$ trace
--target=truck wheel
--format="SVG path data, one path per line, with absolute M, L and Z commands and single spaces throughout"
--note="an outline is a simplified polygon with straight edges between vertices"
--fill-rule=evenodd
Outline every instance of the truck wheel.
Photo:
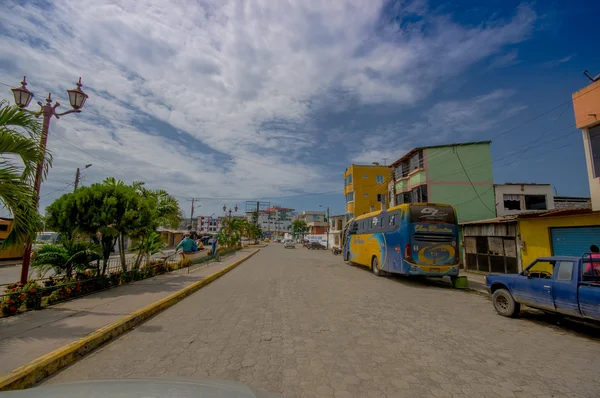
M 509 291 L 505 289 L 499 289 L 494 292 L 492 299 L 493 305 L 498 314 L 503 316 L 510 317 L 515 317 L 519 315 L 520 309 L 520 303 L 516 302 Z

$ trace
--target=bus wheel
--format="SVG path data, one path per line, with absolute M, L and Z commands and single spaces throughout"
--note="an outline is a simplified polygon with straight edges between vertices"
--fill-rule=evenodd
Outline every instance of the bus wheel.
M 371 267 L 372 271 L 375 276 L 382 276 L 381 270 L 378 267 L 378 261 L 377 257 L 373 257 Z

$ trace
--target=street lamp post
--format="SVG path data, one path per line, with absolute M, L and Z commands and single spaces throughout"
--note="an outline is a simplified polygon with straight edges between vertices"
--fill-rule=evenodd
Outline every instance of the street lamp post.
M 76 175 L 74 183 L 74 193 L 77 189 L 80 181 L 81 176 L 80 172 L 80 168 L 77 168 L 76 173 Z M 85 165 L 84 169 L 86 169 L 92 166 L 92 164 L 89 164 Z
M 36 208 L 39 206 L 39 196 L 44 164 L 50 121 L 53 116 L 58 119 L 62 116 L 72 113 L 80 113 L 88 97 L 81 89 L 81 79 L 80 77 L 75 88 L 67 91 L 72 109 L 62 113 L 57 113 L 56 109 L 61 105 L 57 102 L 53 103 L 50 92 L 44 105 L 41 101 L 37 102 L 40 107 L 40 111 L 34 113 L 35 117 L 43 116 L 42 133 L 40 144 L 42 150 L 43 156 L 37 167 L 34 185 Z M 21 87 L 11 89 L 14 96 L 15 103 L 19 108 L 24 109 L 29 105 L 35 95 L 26 88 L 26 77 L 24 76 Z M 25 285 L 28 280 L 29 269 L 31 254 L 31 237 L 26 242 L 26 248 L 23 257 L 20 282 Z

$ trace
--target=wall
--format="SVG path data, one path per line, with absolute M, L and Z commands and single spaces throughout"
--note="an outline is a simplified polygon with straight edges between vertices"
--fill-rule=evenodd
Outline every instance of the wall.
M 600 210 L 600 178 L 596 178 L 594 175 L 593 160 L 589 136 L 589 129 L 584 129 L 582 133 L 583 135 L 583 143 L 586 160 L 586 164 L 588 175 L 588 180 L 591 199 L 592 208 L 595 212 Z
M 0 250 L 0 259 L 22 258 L 24 251 L 24 245 L 12 245 L 7 248 Z M 0 229 L 0 242 L 2 242 L 9 234 L 12 228 L 13 221 L 9 219 L 0 218 L 0 225 L 4 226 Z
M 600 209 L 600 178 L 594 177 L 593 161 L 589 139 L 589 129 L 594 126 L 600 124 L 600 81 L 599 80 L 572 94 L 574 112 L 577 128 L 582 129 L 585 155 L 588 174 L 589 185 L 592 202 L 592 209 L 596 211 Z
M 557 217 L 547 217 L 519 218 L 519 232 L 521 240 L 525 246 L 521 251 L 522 267 L 525 268 L 538 257 L 548 256 L 552 255 L 551 246 L 550 227 L 596 226 L 600 226 L 600 213 L 590 213 L 586 214 Z
M 495 204 L 490 143 L 478 143 L 480 144 L 450 146 L 437 148 L 425 148 L 425 167 L 427 176 L 428 198 L 430 202 L 451 204 L 456 207 L 459 221 L 472 221 L 492 218 L 496 217 L 495 210 Z
M 594 124 L 600 122 L 600 80 L 590 84 L 584 88 L 572 94 L 573 101 L 573 105 L 576 123 L 576 128 L 583 129 L 589 127 Z
M 387 201 L 388 189 L 388 184 L 391 178 L 391 168 L 386 166 L 362 165 L 351 165 L 344 174 L 345 179 L 348 174 L 352 174 L 353 184 L 345 186 L 344 194 L 354 191 L 354 202 L 346 204 L 346 213 L 352 213 L 356 216 L 371 212 L 371 206 L 376 210 L 380 210 L 381 206 L 377 199 L 377 194 L 385 194 Z M 377 176 L 383 176 L 385 181 L 381 184 L 377 184 Z M 386 208 L 385 202 L 383 208 Z
M 503 196 L 504 194 L 525 195 L 546 195 L 546 200 L 547 210 L 553 210 L 555 207 L 553 198 L 554 198 L 552 187 L 549 185 L 535 185 L 525 184 L 519 185 L 508 184 L 504 185 L 496 185 L 494 188 L 495 193 L 496 213 L 498 217 L 518 214 L 527 211 L 532 211 L 530 210 L 526 210 L 524 201 L 522 201 L 522 210 L 505 210 Z

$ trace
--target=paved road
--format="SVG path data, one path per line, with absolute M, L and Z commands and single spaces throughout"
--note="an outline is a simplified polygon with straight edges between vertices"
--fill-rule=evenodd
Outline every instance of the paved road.
M 301 248 L 285 250 L 281 245 L 272 244 L 229 274 L 55 376 L 49 383 L 88 379 L 159 377 L 211 378 L 237 380 L 291 397 L 407 397 L 430 396 L 513 397 L 556 396 L 593 397 L 600 391 L 600 342 L 592 336 L 596 328 L 553 325 L 542 316 L 532 313 L 515 320 L 496 315 L 487 299 L 480 295 L 398 278 L 377 278 L 365 270 L 347 265 L 327 251 L 311 251 Z

